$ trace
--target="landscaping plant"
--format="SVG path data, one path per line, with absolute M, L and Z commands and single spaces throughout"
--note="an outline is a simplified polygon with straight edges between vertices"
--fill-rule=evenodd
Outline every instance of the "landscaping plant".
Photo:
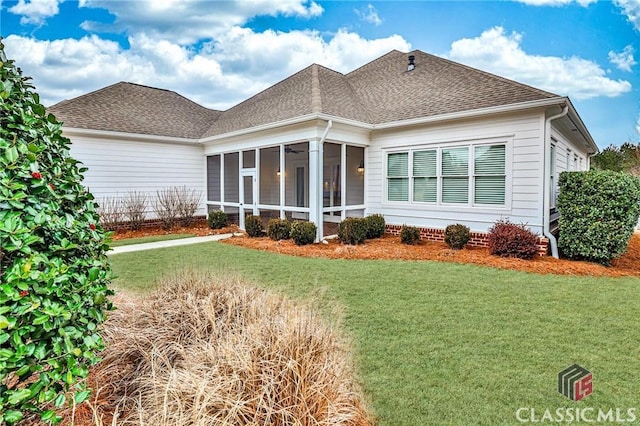
M 179 194 L 176 187 L 166 187 L 168 188 L 163 188 L 156 191 L 155 206 L 155 210 L 156 214 L 160 220 L 164 229 L 169 230 L 173 228 L 178 218 Z
M 488 236 L 488 246 L 490 254 L 505 257 L 514 257 L 522 259 L 531 259 L 537 254 L 538 250 L 539 237 L 528 229 L 525 224 L 516 224 L 512 223 L 507 220 L 499 220 L 489 229 Z
M 193 221 L 195 213 L 199 206 L 202 196 L 200 192 L 196 189 L 185 186 L 175 187 L 174 188 L 177 200 L 177 207 L 176 205 L 177 216 L 180 220 L 183 226 L 189 226 Z
M 417 227 L 404 225 L 401 228 L 400 239 L 403 244 L 407 244 L 412 245 L 417 243 L 420 239 L 420 232 Z
M 55 423 L 60 420 L 53 408 L 64 406 L 70 397 L 76 405 L 85 401 L 90 393 L 83 382 L 88 373 L 88 367 L 98 361 L 97 353 L 104 348 L 99 328 L 112 304 L 107 297 L 114 293 L 108 288 L 111 278 L 111 271 L 106 255 L 108 241 L 102 228 L 93 197 L 82 184 L 84 170 L 69 154 L 70 140 L 62 136 L 61 125 L 53 115 L 47 113 L 32 85 L 12 61 L 7 60 L 0 39 L 0 324 L 0 424 L 15 424 L 27 416 L 39 416 L 45 423 Z
M 463 248 L 469 242 L 470 238 L 470 230 L 467 226 L 460 224 L 455 224 L 453 225 L 448 225 L 445 229 L 444 236 L 444 240 L 447 245 L 451 248 L 455 250 L 459 250 Z
M 248 236 L 253 238 L 256 237 L 262 237 L 264 234 L 264 227 L 262 221 L 262 219 L 258 216 L 253 215 L 249 215 L 245 217 L 245 230 Z
M 287 219 L 273 218 L 269 220 L 267 234 L 271 239 L 276 241 L 281 240 L 285 240 L 290 238 L 291 222 Z
M 588 260 L 607 265 L 626 251 L 630 239 L 638 222 L 640 211 L 640 180 L 636 177 L 628 174 L 609 171 L 591 171 L 587 172 L 563 172 L 559 178 L 560 191 L 558 201 L 558 209 L 560 213 L 560 231 L 558 246 L 564 256 L 571 258 Z
M 383 236 L 386 229 L 386 225 L 385 220 L 383 215 L 379 214 L 375 214 L 365 217 L 365 221 L 367 229 L 367 233 L 366 238 L 371 239 L 379 238 Z
M 317 232 L 317 226 L 312 222 L 296 221 L 291 224 L 291 228 L 290 235 L 295 244 L 299 246 L 313 243 L 315 240 Z
M 368 230 L 367 223 L 364 218 L 346 218 L 339 224 L 338 233 L 338 237 L 340 241 L 346 244 L 355 245 L 363 243 L 366 239 Z
M 208 226 L 212 229 L 220 229 L 227 226 L 227 217 L 226 213 L 221 210 L 212 210 L 208 215 L 207 220 Z
M 140 230 L 146 218 L 146 211 L 148 203 L 148 199 L 146 193 L 131 190 L 123 201 L 124 214 L 132 230 Z

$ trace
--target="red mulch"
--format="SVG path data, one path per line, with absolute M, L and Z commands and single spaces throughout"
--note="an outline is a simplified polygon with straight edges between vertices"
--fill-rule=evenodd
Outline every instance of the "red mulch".
M 443 243 L 421 241 L 413 247 L 400 243 L 399 237 L 387 235 L 380 239 L 368 240 L 364 244 L 356 246 L 344 245 L 336 239 L 329 240 L 328 244 L 313 244 L 305 246 L 296 246 L 291 240 L 283 241 L 273 241 L 267 238 L 249 238 L 245 236 L 238 236 L 222 241 L 228 244 L 289 255 L 298 256 L 337 259 L 383 259 L 406 260 L 427 260 L 474 264 L 505 269 L 519 270 L 542 274 L 550 274 L 617 277 L 624 276 L 640 276 L 640 234 L 634 234 L 630 242 L 627 252 L 608 267 L 593 263 L 561 259 L 555 259 L 550 256 L 538 257 L 531 260 L 524 260 L 512 258 L 503 258 L 490 255 L 486 248 L 468 248 L 458 251 L 451 250 Z M 188 227 L 175 228 L 169 231 L 158 228 L 153 228 L 136 231 L 117 232 L 113 235 L 112 240 L 175 233 L 190 233 L 198 236 L 238 232 L 237 226 L 231 226 L 218 230 L 210 230 L 204 221 Z

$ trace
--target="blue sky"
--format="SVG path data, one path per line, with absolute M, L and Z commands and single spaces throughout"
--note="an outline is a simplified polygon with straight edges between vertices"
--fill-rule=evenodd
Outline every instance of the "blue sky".
M 562 95 L 569 96 L 600 147 L 640 140 L 640 0 L 593 1 L 589 0 L 451 1 L 382 1 L 262 0 L 218 1 L 188 0 L 0 0 L 0 30 L 7 53 L 32 79 L 46 106 L 123 80 L 173 90 L 208 107 L 226 109 L 315 62 L 341 72 L 350 71 L 394 49 L 405 51 L 418 49 Z

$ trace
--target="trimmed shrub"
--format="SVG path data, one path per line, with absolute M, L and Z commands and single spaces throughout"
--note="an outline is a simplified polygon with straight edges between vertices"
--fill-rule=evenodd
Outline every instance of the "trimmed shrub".
M 630 239 L 638 222 L 640 211 L 640 179 L 631 175 L 609 171 L 591 171 L 587 172 L 562 172 L 559 179 L 560 191 L 558 201 L 558 209 L 560 213 L 560 232 L 558 246 L 564 256 L 575 259 L 583 259 L 607 265 L 626 251 Z
M 305 245 L 313 243 L 315 240 L 317 232 L 317 226 L 312 222 L 296 221 L 291 224 L 291 228 L 290 235 L 292 239 L 296 245 Z
M 227 226 L 227 217 L 226 213 L 221 210 L 212 210 L 208 215 L 207 220 L 208 226 L 212 229 L 220 229 Z
M 264 227 L 262 221 L 262 219 L 258 216 L 253 215 L 249 215 L 245 217 L 245 230 L 248 236 L 253 238 L 258 237 L 262 237 L 264 234 Z
M 412 245 L 417 243 L 420 239 L 420 232 L 417 227 L 411 226 L 403 225 L 401 229 L 400 236 L 401 242 L 404 244 Z
M 379 238 L 383 236 L 386 229 L 386 225 L 385 220 L 383 215 L 379 214 L 375 214 L 366 217 L 365 220 L 367 228 L 367 233 L 366 238 L 370 239 Z
M 73 401 L 78 404 L 88 399 L 90 392 L 85 382 L 90 366 L 98 362 L 98 353 L 104 348 L 101 325 L 112 306 L 109 297 L 114 293 L 109 288 L 112 274 L 107 257 L 108 239 L 101 225 L 94 198 L 82 184 L 84 169 L 68 153 L 72 142 L 62 134 L 62 124 L 39 103 L 39 96 L 14 62 L 6 59 L 3 45 L 0 41 L 0 199 L 0 424 L 18 424 L 26 417 L 40 416 L 42 423 L 58 423 L 62 418 L 53 410 Z
M 504 257 L 514 257 L 522 259 L 531 259 L 537 254 L 538 250 L 539 237 L 528 229 L 524 224 L 517 224 L 511 223 L 507 220 L 499 220 L 490 229 L 488 233 L 488 242 L 489 252 L 493 255 Z
M 273 240 L 285 240 L 290 238 L 291 224 L 290 220 L 285 219 L 273 218 L 269 220 L 268 225 L 267 235 Z
M 453 225 L 448 225 L 445 230 L 444 235 L 444 240 L 447 245 L 451 248 L 455 250 L 459 250 L 463 248 L 469 242 L 470 238 L 470 230 L 467 226 L 460 224 L 455 224 Z
M 368 227 L 367 226 L 367 222 L 362 218 L 346 218 L 339 224 L 338 233 L 338 237 L 340 241 L 346 244 L 356 245 L 364 242 L 367 236 Z

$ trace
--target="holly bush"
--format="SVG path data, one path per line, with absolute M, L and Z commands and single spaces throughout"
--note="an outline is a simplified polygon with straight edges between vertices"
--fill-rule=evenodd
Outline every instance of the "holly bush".
M 99 328 L 111 306 L 109 296 L 113 294 L 108 286 L 112 275 L 107 259 L 108 237 L 100 226 L 94 198 L 82 185 L 84 169 L 69 154 L 70 141 L 62 136 L 61 125 L 52 114 L 47 114 L 28 78 L 5 56 L 4 47 L 0 38 L 0 364 L 0 423 L 13 424 L 20 421 L 28 412 L 36 412 L 46 423 L 58 423 L 60 418 L 55 411 L 71 398 L 79 404 L 88 398 L 90 391 L 84 383 L 90 366 L 98 361 L 98 353 L 104 347 Z

